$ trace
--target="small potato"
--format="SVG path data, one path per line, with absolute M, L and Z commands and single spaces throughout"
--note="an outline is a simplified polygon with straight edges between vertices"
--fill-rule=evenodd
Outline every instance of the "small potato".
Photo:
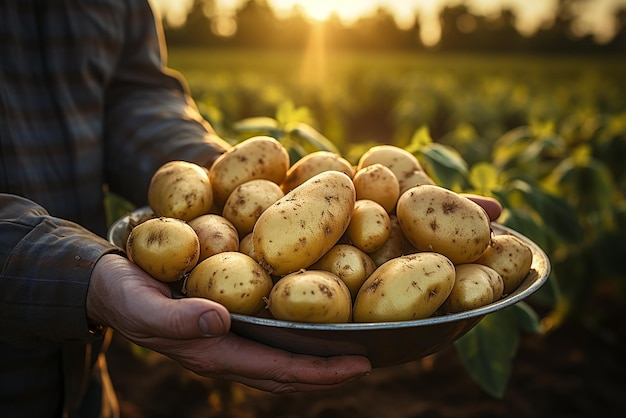
M 403 231 L 408 240 L 420 251 L 436 251 L 446 256 L 456 264 L 471 263 L 480 257 L 487 247 L 491 239 L 491 227 L 489 219 L 482 207 L 470 200 L 454 192 L 439 186 L 429 185 L 422 185 L 411 188 L 400 197 L 396 209 L 396 215 Z
M 198 238 L 193 228 L 180 219 L 160 217 L 147 220 L 133 228 L 128 237 L 126 244 L 126 249 L 129 259 L 140 267 L 151 276 L 163 282 L 174 282 L 179 280 L 197 264 L 200 253 L 200 247 Z
M 379 204 L 372 200 L 356 200 L 349 225 L 345 233 L 345 237 L 351 244 L 367 253 L 373 252 L 381 248 L 389 238 L 391 231 L 391 222 L 387 211 Z
M 521 283 L 530 271 L 533 257 L 531 249 L 514 235 L 495 235 L 487 248 L 481 256 L 476 262 L 487 266 L 495 270 L 502 277 L 504 284 L 503 294 L 508 294 L 514 291 Z
M 242 238 L 253 230 L 254 225 L 263 211 L 268 207 L 279 199 L 285 195 L 277 184 L 269 180 L 261 179 L 254 179 L 237 186 L 225 202 L 222 214 L 225 218 L 232 222 Z
M 311 269 L 327 271 L 332 273 L 339 277 L 349 288 L 352 298 L 354 299 L 363 282 L 371 275 L 376 268 L 375 264 L 370 257 L 366 253 L 354 246 L 345 244 L 338 244 L 332 248 L 319 260 L 311 266 Z
M 244 237 L 240 240 L 239 251 L 249 256 L 255 260 L 257 262 L 257 258 L 254 249 L 253 239 L 253 235 L 254 234 L 250 233 Z
M 215 254 L 228 251 L 239 251 L 239 238 L 238 233 L 233 224 L 228 220 L 220 215 L 212 214 L 207 214 L 195 218 L 188 222 L 198 236 L 200 247 L 200 255 L 199 262 Z
M 411 173 L 407 173 L 403 179 L 402 182 L 399 194 L 401 195 L 410 188 L 421 185 L 435 185 L 434 180 L 425 172 L 420 170 L 416 170 Z
M 271 291 L 266 305 L 274 318 L 288 321 L 312 323 L 345 323 L 351 319 L 352 303 L 350 291 L 344 282 L 335 275 L 327 271 L 309 270 L 303 270 L 283 276 L 274 286 Z
M 157 216 L 177 218 L 187 221 L 203 214 L 209 213 L 213 204 L 213 194 L 208 172 L 205 168 L 193 163 L 182 161 L 171 161 L 161 166 L 152 176 L 148 191 L 148 203 Z
M 501 298 L 503 285 L 502 278 L 494 270 L 482 265 L 473 263 L 456 265 L 456 274 L 455 283 L 449 296 L 443 304 L 441 310 L 444 313 L 456 313 L 478 308 L 489 304 Z
M 400 193 L 416 184 L 414 177 L 416 172 L 423 172 L 422 166 L 414 155 L 402 148 L 387 144 L 370 147 L 360 158 L 357 165 L 357 171 L 367 166 L 379 163 L 391 170 L 397 178 L 399 183 Z
M 418 251 L 408 240 L 405 236 L 400 226 L 396 214 L 389 215 L 391 228 L 389 237 L 382 247 L 375 251 L 368 253 L 368 254 L 377 266 L 379 266 L 393 258 L 418 252 Z
M 291 191 L 265 210 L 259 218 L 253 230 L 253 240 L 255 252 L 260 263 L 270 274 L 279 276 L 308 267 L 319 259 L 336 244 L 348 227 L 355 203 L 355 190 L 351 179 L 344 173 L 336 171 L 326 171 L 313 177 Z
M 393 213 L 400 194 L 400 188 L 398 180 L 394 173 L 387 167 L 379 163 L 377 163 L 362 168 L 356 172 L 353 181 L 355 185 L 357 200 L 362 200 L 366 199 L 375 201 L 385 208 L 388 213 Z
M 430 252 L 424 252 L 404 256 L 392 259 L 377 268 L 363 284 L 356 297 L 353 310 L 353 317 L 355 322 L 377 322 L 413 320 L 426 318 L 432 315 L 443 303 L 448 297 L 454 285 L 455 277 L 455 266 L 448 258 L 438 253 Z
M 327 171 L 341 171 L 353 179 L 354 173 L 354 168 L 347 160 L 333 152 L 327 151 L 317 151 L 306 155 L 294 163 L 287 172 L 286 177 L 281 187 L 285 194 L 306 181 L 317 174 Z
M 267 136 L 255 136 L 239 143 L 218 157 L 210 168 L 209 175 L 215 201 L 218 207 L 222 208 L 227 199 L 236 187 L 248 181 L 255 179 L 267 179 L 279 185 L 284 181 L 290 162 L 287 150 L 274 138 Z
M 200 297 L 210 299 L 223 305 L 232 313 L 246 315 L 255 315 L 265 306 L 265 299 L 269 296 L 273 283 L 270 277 L 261 266 L 248 256 L 239 252 L 224 252 L 212 256 L 201 262 L 192 270 L 185 284 L 183 291 L 190 297 Z

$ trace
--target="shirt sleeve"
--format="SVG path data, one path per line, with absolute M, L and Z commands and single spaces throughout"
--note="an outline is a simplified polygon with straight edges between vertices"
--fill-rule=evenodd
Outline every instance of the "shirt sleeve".
M 49 216 L 44 209 L 30 200 L 9 194 L 0 194 L 0 339 L 5 342 L 29 345 L 41 340 L 61 341 L 74 339 L 83 340 L 90 338 L 89 328 L 85 310 L 86 298 L 90 276 L 95 263 L 103 254 L 121 251 L 105 240 L 74 223 Z
M 161 27 L 155 20 L 148 3 L 132 2 L 141 4 L 129 10 L 125 30 L 125 47 L 107 91 L 105 115 L 105 162 L 109 187 L 138 205 L 145 205 L 150 178 L 159 166 L 170 160 L 185 160 L 209 167 L 219 155 L 231 146 L 217 135 L 208 123 L 202 118 L 189 94 L 188 89 L 180 75 L 165 67 L 164 58 L 165 53 Z

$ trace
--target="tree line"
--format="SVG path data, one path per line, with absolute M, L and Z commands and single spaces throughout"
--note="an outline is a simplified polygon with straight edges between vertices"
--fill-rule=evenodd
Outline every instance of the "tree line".
M 558 9 L 551 25 L 538 29 L 534 34 L 527 36 L 521 34 L 515 27 L 515 12 L 505 7 L 497 17 L 487 17 L 473 14 L 464 4 L 444 7 L 439 15 L 441 34 L 439 42 L 434 46 L 426 46 L 420 38 L 421 28 L 417 15 L 412 27 L 405 29 L 398 27 L 392 15 L 385 8 L 380 8 L 371 16 L 363 17 L 355 24 L 346 26 L 334 15 L 323 23 L 325 47 L 330 49 L 375 50 L 420 50 L 486 52 L 577 53 L 601 53 L 622 54 L 626 53 L 626 7 L 615 11 L 617 30 L 612 40 L 599 44 L 592 35 L 576 36 L 573 30 L 575 4 L 584 0 L 560 0 Z M 215 14 L 215 0 L 194 0 L 184 25 L 176 27 L 163 23 L 169 46 L 195 46 L 220 48 L 299 49 L 306 47 L 316 26 L 302 13 L 297 11 L 286 18 L 278 18 L 265 0 L 248 0 L 237 11 L 235 16 L 226 20 Z M 222 34 L 219 27 L 225 23 L 236 24 L 236 28 L 229 37 Z

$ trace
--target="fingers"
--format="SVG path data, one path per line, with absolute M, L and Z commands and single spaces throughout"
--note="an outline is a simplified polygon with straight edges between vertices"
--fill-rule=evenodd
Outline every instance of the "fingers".
M 237 381 L 259 389 L 275 393 L 331 389 L 357 377 L 369 374 L 371 370 L 371 364 L 367 358 L 360 356 L 350 356 L 320 357 L 295 354 L 261 344 L 230 333 L 223 337 L 193 342 L 188 353 L 182 357 L 175 357 L 182 365 L 201 375 L 228 379 Z M 179 345 L 176 354 L 180 356 L 184 352 Z M 204 362 L 198 363 L 202 358 Z

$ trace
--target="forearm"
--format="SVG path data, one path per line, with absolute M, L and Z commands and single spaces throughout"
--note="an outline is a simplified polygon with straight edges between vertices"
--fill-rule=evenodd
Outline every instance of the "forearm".
M 147 4 L 137 3 L 127 22 L 124 30 L 126 42 L 114 75 L 107 86 L 106 95 L 104 143 L 108 184 L 111 188 L 137 204 L 145 204 L 147 197 L 147 188 L 151 177 L 159 166 L 170 160 L 184 160 L 208 166 L 231 145 L 218 137 L 211 127 L 200 115 L 181 76 L 166 67 L 161 27 L 155 20 Z
M 88 284 L 96 261 L 105 253 L 120 252 L 117 248 L 76 224 L 49 216 L 45 210 L 33 202 L 13 195 L 0 194 L 0 330 L 0 337 L 3 341 L 26 345 L 39 339 L 51 340 L 82 339 L 89 338 L 88 325 L 85 307 Z

